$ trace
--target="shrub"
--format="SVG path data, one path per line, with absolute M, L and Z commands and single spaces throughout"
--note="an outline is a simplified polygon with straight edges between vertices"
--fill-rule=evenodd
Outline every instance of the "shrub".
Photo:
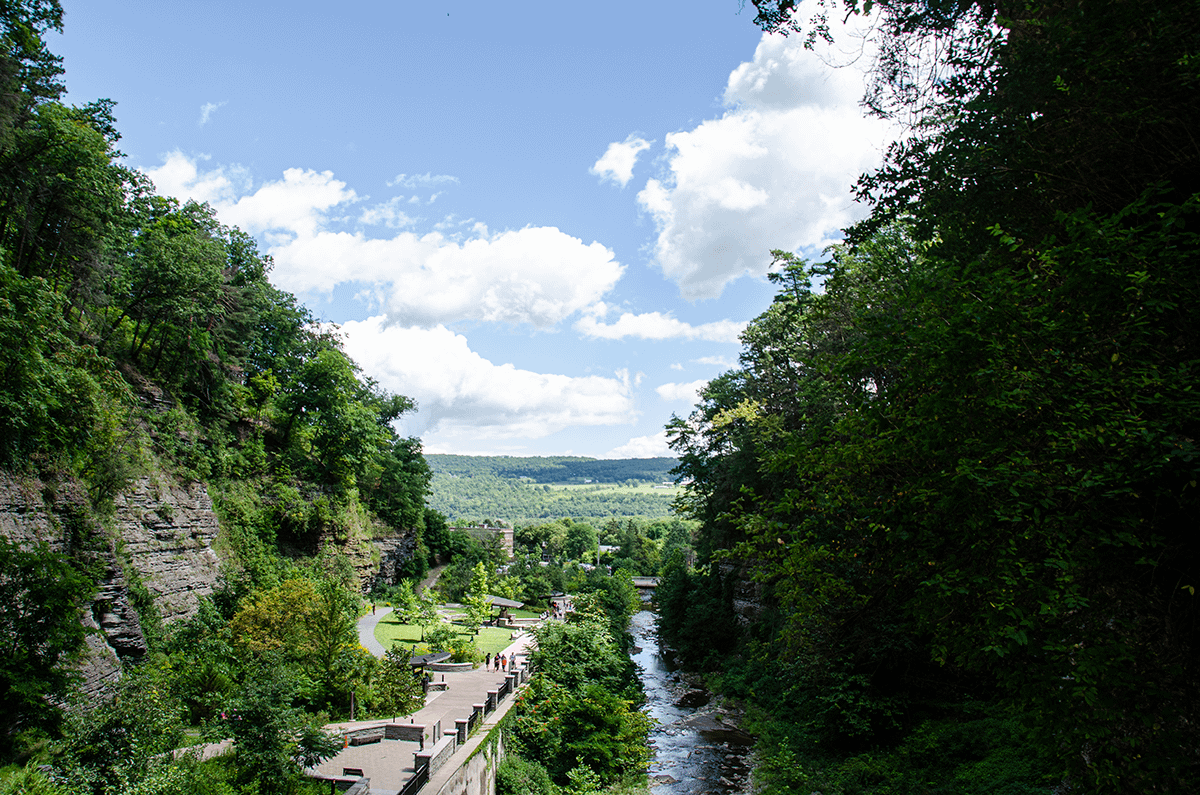
M 548 772 L 542 765 L 515 755 L 510 755 L 503 760 L 497 770 L 496 795 L 552 795 L 553 789 Z

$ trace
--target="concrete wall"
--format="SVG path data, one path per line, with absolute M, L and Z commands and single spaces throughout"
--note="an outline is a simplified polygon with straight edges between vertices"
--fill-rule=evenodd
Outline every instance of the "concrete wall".
M 497 728 L 492 730 L 491 734 L 478 748 L 474 753 L 444 784 L 435 795 L 496 795 L 496 770 L 505 757 L 502 731 Z

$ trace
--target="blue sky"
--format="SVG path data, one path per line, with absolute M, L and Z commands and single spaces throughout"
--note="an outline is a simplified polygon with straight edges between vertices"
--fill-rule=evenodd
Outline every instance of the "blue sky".
M 773 291 L 765 278 L 773 247 L 813 256 L 866 211 L 849 199 L 853 179 L 878 163 L 890 132 L 858 108 L 865 57 L 853 36 L 842 36 L 837 50 L 805 51 L 796 38 L 764 37 L 735 0 L 689 3 L 604 3 L 214 2 L 65 0 L 65 34 L 49 36 L 51 49 L 64 57 L 70 103 L 113 98 L 128 164 L 148 172 L 161 193 L 210 202 L 223 222 L 244 228 L 275 258 L 274 283 L 297 294 L 322 320 L 340 324 L 348 353 L 385 388 L 416 398 L 420 410 L 404 420 L 403 433 L 422 436 L 427 452 L 515 455 L 651 456 L 668 454 L 661 429 L 672 413 L 688 414 L 698 386 L 736 363 L 738 330 L 768 306 Z

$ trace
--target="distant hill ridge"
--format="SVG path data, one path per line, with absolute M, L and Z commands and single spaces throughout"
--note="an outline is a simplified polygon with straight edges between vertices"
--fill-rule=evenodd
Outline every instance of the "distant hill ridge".
M 678 462 L 672 458 L 634 459 L 600 459 L 567 456 L 539 457 L 477 456 L 428 454 L 424 457 L 432 473 L 430 507 L 457 521 L 492 519 L 506 521 L 519 525 L 566 517 L 594 522 L 637 517 L 651 519 L 669 516 L 676 489 L 662 487 L 663 481 L 674 482 L 670 471 Z
M 668 457 L 619 459 L 598 459 L 586 457 L 559 456 L 543 457 L 479 456 L 436 454 L 426 454 L 425 458 L 432 471 L 462 477 L 473 477 L 487 474 L 502 478 L 526 478 L 537 483 L 565 483 L 590 481 L 598 483 L 619 483 L 631 480 L 643 482 L 657 482 L 674 479 L 670 472 L 678 463 L 677 459 Z

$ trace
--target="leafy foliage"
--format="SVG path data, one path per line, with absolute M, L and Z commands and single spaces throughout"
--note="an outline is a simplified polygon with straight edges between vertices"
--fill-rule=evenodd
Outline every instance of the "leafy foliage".
M 233 737 L 241 784 L 256 784 L 259 792 L 286 793 L 296 790 L 305 769 L 337 753 L 341 746 L 339 738 L 324 732 L 313 717 L 293 705 L 296 694 L 296 683 L 268 667 L 249 678 L 234 696 L 220 722 L 213 727 L 216 735 Z
M 381 715 L 400 716 L 409 714 L 424 706 L 424 692 L 420 680 L 414 673 L 410 663 L 413 652 L 395 643 L 384 657 L 374 677 L 374 685 L 375 701 L 373 705 L 373 711 Z
M 786 746 L 806 761 L 916 740 L 935 717 L 964 721 L 969 698 L 1013 705 L 1066 787 L 1104 792 L 1187 791 L 1198 770 L 1194 715 L 1200 696 L 1196 665 L 1195 534 L 1197 464 L 1194 381 L 1197 352 L 1195 261 L 1200 156 L 1188 133 L 1200 121 L 1194 53 L 1200 37 L 1194 11 L 1175 4 L 931 4 L 901 2 L 844 5 L 878 12 L 881 52 L 871 104 L 879 113 L 911 113 L 918 123 L 880 171 L 859 183 L 876 210 L 825 263 L 813 266 L 776 251 L 777 300 L 745 330 L 741 368 L 711 382 L 695 412 L 668 428 L 690 488 L 680 505 L 703 525 L 697 549 L 707 569 L 691 574 L 675 560 L 666 573 L 664 633 L 693 659 L 702 653 L 709 628 L 682 609 L 686 594 L 717 593 L 721 567 L 752 570 L 766 606 L 748 629 L 725 681 L 785 713 L 796 730 Z M 820 23 L 837 5 L 825 3 L 814 28 L 792 14 L 793 3 L 757 3 L 763 25 L 826 35 Z M 866 777 L 835 786 L 885 792 L 884 777 Z M 721 595 L 705 615 L 721 616 L 732 595 Z M 771 664 L 771 677 L 750 676 L 750 665 Z
M 559 786 L 579 779 L 581 767 L 605 784 L 643 770 L 651 755 L 646 743 L 651 720 L 636 708 L 641 695 L 632 664 L 610 632 L 603 612 L 584 610 L 573 623 L 553 622 L 536 629 L 538 643 L 531 659 L 539 672 L 518 697 L 511 726 L 513 741 L 519 755 L 544 767 Z
M 66 698 L 73 682 L 69 664 L 76 659 L 83 648 L 85 633 L 80 613 L 95 591 L 94 580 L 63 555 L 52 552 L 44 545 L 25 550 L 0 535 L 0 710 L 7 718 L 0 753 L 11 754 L 17 733 L 37 728 L 49 729 L 57 725 L 58 713 L 53 704 Z

